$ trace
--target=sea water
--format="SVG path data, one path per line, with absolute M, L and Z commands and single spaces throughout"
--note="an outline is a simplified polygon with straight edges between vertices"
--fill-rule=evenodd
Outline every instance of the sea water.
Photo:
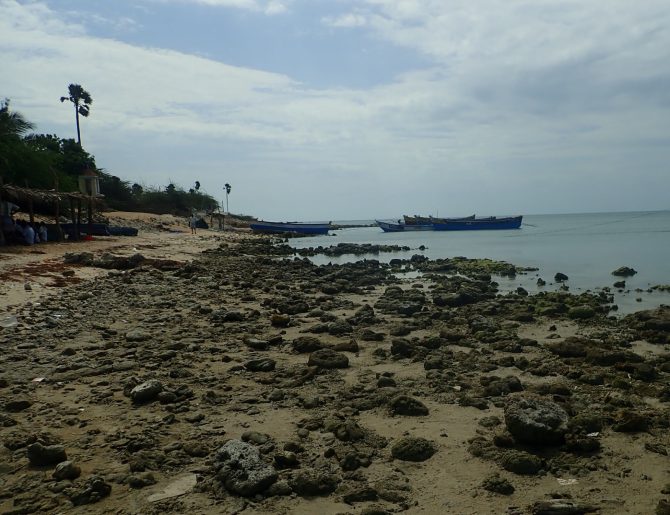
M 603 213 L 524 216 L 522 227 L 517 230 L 455 231 L 423 231 L 392 233 L 384 233 L 377 227 L 365 227 L 337 230 L 326 236 L 290 239 L 291 245 L 298 248 L 335 245 L 342 242 L 409 246 L 411 251 L 359 256 L 347 255 L 339 257 L 316 256 L 312 259 L 316 264 L 341 263 L 363 259 L 376 259 L 384 263 L 394 258 L 408 258 L 415 254 L 421 254 L 433 259 L 460 256 L 471 258 L 489 258 L 539 270 L 516 276 L 514 279 L 495 277 L 504 293 L 520 286 L 531 292 L 556 289 L 559 285 L 554 283 L 554 276 L 558 271 L 570 277 L 566 284 L 572 293 L 580 293 L 587 290 L 598 291 L 604 287 L 609 287 L 621 314 L 670 303 L 670 293 L 651 289 L 655 285 L 670 285 L 670 211 L 650 212 Z M 622 266 L 632 267 L 639 273 L 627 278 L 612 276 L 611 272 Z M 626 287 L 622 292 L 613 287 L 613 282 L 625 279 Z M 544 288 L 536 287 L 537 280 L 540 276 L 548 283 Z M 344 225 L 351 222 L 335 222 Z

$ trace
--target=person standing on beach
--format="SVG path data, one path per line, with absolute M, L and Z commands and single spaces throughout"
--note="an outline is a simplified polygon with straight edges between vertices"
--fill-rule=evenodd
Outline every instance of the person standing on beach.
M 196 234 L 196 228 L 197 218 L 195 214 L 193 214 L 190 219 L 189 226 L 190 224 L 191 232 L 192 234 Z

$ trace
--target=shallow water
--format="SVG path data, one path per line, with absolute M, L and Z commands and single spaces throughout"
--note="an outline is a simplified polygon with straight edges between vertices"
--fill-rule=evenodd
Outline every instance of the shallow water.
M 335 245 L 339 242 L 407 245 L 412 251 L 362 256 L 347 255 L 335 258 L 320 256 L 313 257 L 315 264 L 340 263 L 368 258 L 386 262 L 393 258 L 408 258 L 415 254 L 422 254 L 432 259 L 460 256 L 471 258 L 488 258 L 505 261 L 524 267 L 536 267 L 540 271 L 518 276 L 514 279 L 496 278 L 503 292 L 521 285 L 531 292 L 538 291 L 536 282 L 539 276 L 549 283 L 543 289 L 555 289 L 557 285 L 551 284 L 555 273 L 561 272 L 569 276 L 567 284 L 574 293 L 611 286 L 615 281 L 626 279 L 626 288 L 623 292 L 613 291 L 620 314 L 670 303 L 670 292 L 646 291 L 654 285 L 670 284 L 670 211 L 646 212 L 551 215 L 527 215 L 520 230 L 384 233 L 377 227 L 356 228 L 339 230 L 327 236 L 291 239 L 290 244 L 297 248 Z M 635 276 L 627 278 L 614 277 L 610 272 L 622 266 L 630 266 L 639 272 Z M 422 245 L 426 247 L 423 251 L 417 249 Z

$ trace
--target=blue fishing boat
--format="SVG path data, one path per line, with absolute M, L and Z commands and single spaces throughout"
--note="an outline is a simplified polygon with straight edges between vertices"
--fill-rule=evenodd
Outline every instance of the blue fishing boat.
M 392 232 L 415 231 L 433 231 L 433 225 L 429 223 L 430 224 L 417 224 L 397 223 L 387 222 L 376 220 L 376 224 L 385 232 Z
M 488 230 L 519 229 L 522 222 L 522 216 L 513 216 L 509 217 L 495 217 L 477 218 L 465 220 L 446 220 L 440 223 L 433 223 L 433 229 L 437 231 L 479 230 Z
M 301 234 L 326 235 L 331 228 L 331 223 L 312 223 L 290 222 L 275 222 L 259 221 L 250 224 L 250 227 L 253 231 L 263 233 L 294 233 Z
M 452 221 L 471 220 L 475 219 L 475 214 L 464 217 L 440 218 L 430 216 L 426 217 L 417 215 L 412 216 L 404 215 L 403 217 L 405 225 L 430 225 L 434 223 L 443 223 L 447 221 Z M 402 223 L 399 220 L 398 223 Z

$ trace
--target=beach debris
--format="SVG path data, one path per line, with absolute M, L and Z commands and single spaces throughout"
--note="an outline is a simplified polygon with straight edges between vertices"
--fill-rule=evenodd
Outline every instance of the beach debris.
M 197 484 L 197 475 L 192 473 L 189 473 L 178 476 L 173 480 L 159 492 L 150 495 L 147 499 L 150 502 L 157 502 L 183 495 L 191 491 Z
M 12 328 L 18 326 L 18 320 L 16 316 L 14 315 L 9 315 L 2 318 L 0 318 L 0 327 L 7 329 Z

